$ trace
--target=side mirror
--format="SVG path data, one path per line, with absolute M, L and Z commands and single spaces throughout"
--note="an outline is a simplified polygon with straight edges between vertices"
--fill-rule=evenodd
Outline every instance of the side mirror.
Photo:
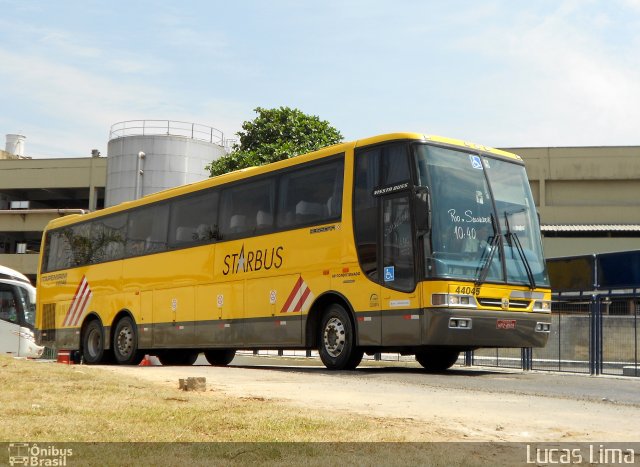
M 415 204 L 415 216 L 417 231 L 420 236 L 427 234 L 431 231 L 431 202 L 430 191 L 428 187 L 420 186 L 415 188 L 414 194 Z

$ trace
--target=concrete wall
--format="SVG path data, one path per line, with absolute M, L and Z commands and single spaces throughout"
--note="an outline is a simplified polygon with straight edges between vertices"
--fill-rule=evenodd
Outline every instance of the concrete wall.
M 535 200 L 540 212 L 543 224 L 627 224 L 640 223 L 640 146 L 632 147 L 578 147 L 556 148 L 510 148 L 506 150 L 517 153 L 524 159 Z
M 634 250 L 640 250 L 640 238 L 585 237 L 577 238 L 571 237 L 545 237 L 543 240 L 544 253 L 546 258 L 553 258 L 569 256 L 576 256 L 597 253 L 604 253 Z
M 28 276 L 35 285 L 35 277 L 37 270 L 39 255 L 37 254 L 0 254 L 0 264 L 23 273 Z
M 107 162 L 106 158 L 87 158 L 35 159 L 5 160 L 0 161 L 0 190 L 19 189 L 67 188 L 88 187 L 104 187 L 106 183 L 106 168 Z

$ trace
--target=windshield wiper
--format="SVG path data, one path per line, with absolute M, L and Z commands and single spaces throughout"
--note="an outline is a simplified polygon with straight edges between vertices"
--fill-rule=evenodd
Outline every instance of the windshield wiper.
M 508 216 L 514 213 L 507 213 L 507 211 L 504 211 L 505 219 L 506 231 L 507 229 L 506 238 L 510 246 L 515 245 L 516 248 L 525 268 L 525 269 L 531 290 L 535 289 L 536 285 L 535 278 L 532 271 L 529 261 L 526 257 L 525 253 L 518 236 L 516 233 L 511 231 Z
M 491 214 L 491 223 L 495 234 L 488 245 L 488 250 L 483 250 L 488 252 L 487 258 L 480 270 L 477 278 L 475 282 L 475 286 L 477 287 L 484 283 L 490 269 L 497 246 L 502 235 L 498 232 L 494 216 L 495 215 Z

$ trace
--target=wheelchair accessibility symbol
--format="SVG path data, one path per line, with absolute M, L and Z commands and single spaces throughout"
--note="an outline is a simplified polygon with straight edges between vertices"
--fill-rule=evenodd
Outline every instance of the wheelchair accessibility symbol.
M 470 160 L 473 168 L 476 169 L 482 170 L 483 166 L 482 167 L 482 162 L 479 156 L 475 155 L 469 155 Z
M 387 282 L 391 282 L 395 280 L 395 273 L 394 266 L 387 266 L 389 267 L 384 267 L 384 281 Z

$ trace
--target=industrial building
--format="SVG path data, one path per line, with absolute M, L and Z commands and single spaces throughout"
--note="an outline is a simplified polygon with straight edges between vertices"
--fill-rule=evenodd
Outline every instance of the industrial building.
M 106 159 L 93 150 L 91 157 L 51 159 L 33 159 L 25 156 L 25 137 L 20 135 L 8 135 L 5 151 L 0 151 L 0 263 L 35 278 L 41 234 L 47 222 L 58 216 L 101 208 L 171 187 L 203 179 L 209 176 L 205 166 L 225 152 L 225 141 L 221 131 L 203 125 L 163 120 L 140 120 L 116 123 L 111 129 Z M 521 156 L 525 162 L 536 205 L 541 217 L 546 257 L 555 257 L 640 249 L 640 146 L 576 147 L 504 148 Z
M 640 249 L 640 146 L 606 146 L 602 147 L 552 147 L 530 148 L 504 148 L 508 151 L 518 154 L 524 159 L 536 206 L 540 215 L 544 239 L 545 256 L 549 258 Z

